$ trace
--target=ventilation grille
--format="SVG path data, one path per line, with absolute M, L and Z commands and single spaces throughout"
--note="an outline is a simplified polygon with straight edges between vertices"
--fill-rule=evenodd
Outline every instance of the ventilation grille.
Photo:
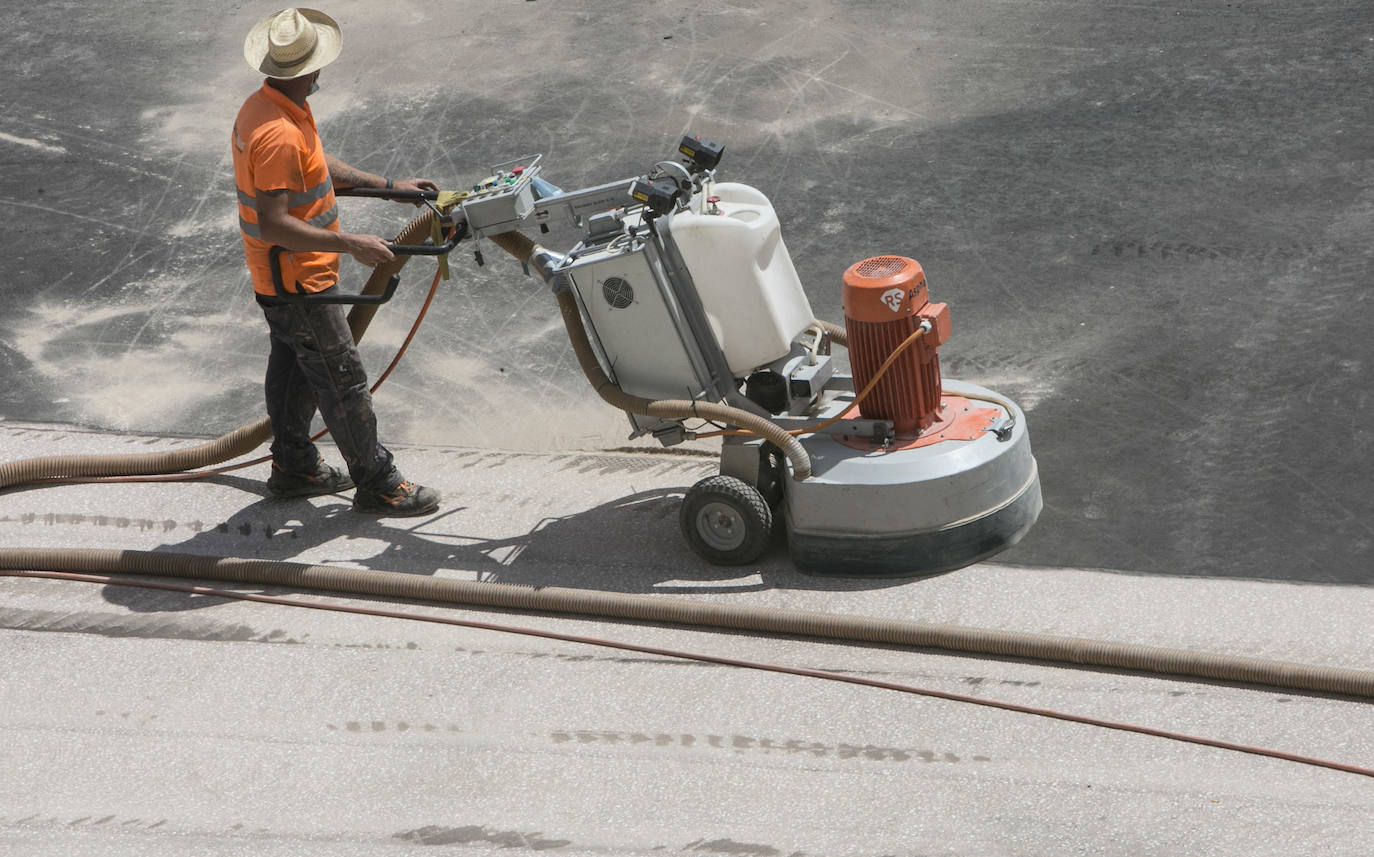
M 897 256 L 880 256 L 865 260 L 858 265 L 856 272 L 860 277 L 872 279 L 883 279 L 904 272 L 908 266 L 908 262 L 905 258 Z
M 628 281 L 619 277 L 609 277 L 602 282 L 602 294 L 608 305 L 614 309 L 623 309 L 628 307 L 633 303 L 634 297 L 633 289 Z

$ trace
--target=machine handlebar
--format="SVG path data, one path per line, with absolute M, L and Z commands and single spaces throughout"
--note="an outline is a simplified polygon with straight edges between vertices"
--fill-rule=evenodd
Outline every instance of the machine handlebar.
M 350 188 L 335 188 L 335 196 L 363 197 L 403 201 L 417 201 L 438 199 L 438 191 L 418 190 L 402 190 L 398 189 L 354 187 Z
M 399 283 L 399 273 L 391 277 L 382 293 L 375 295 L 358 295 L 294 292 L 286 289 L 282 273 L 280 255 L 288 250 L 280 245 L 273 245 L 269 250 L 269 266 L 272 278 L 275 298 L 289 303 L 312 303 L 378 305 L 385 303 L 392 298 Z M 440 256 L 449 253 L 468 233 L 466 221 L 458 220 L 448 240 L 438 245 L 428 243 L 419 245 L 386 244 L 392 253 L 399 256 L 413 255 Z M 425 191 L 398 192 L 379 189 L 367 189 L 393 193 L 421 194 Z

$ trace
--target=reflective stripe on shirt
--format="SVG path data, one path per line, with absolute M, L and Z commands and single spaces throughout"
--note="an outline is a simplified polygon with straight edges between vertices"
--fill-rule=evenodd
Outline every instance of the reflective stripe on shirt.
M 294 208 L 311 203 L 324 198 L 333 190 L 332 179 L 326 180 L 303 192 L 289 194 L 287 198 L 288 208 Z M 236 188 L 239 203 L 257 213 L 258 210 L 256 197 Z

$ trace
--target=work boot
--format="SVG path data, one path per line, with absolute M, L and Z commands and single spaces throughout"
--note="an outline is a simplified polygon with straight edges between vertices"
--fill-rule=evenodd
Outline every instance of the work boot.
M 313 471 L 297 473 L 284 472 L 274 460 L 268 483 L 269 492 L 278 499 L 316 496 L 336 493 L 353 488 L 354 484 L 349 475 L 336 468 L 329 466 L 321 458 Z
M 385 516 L 407 517 L 429 514 L 437 510 L 439 506 L 439 494 L 433 490 L 409 481 L 404 481 L 395 487 L 387 491 L 375 493 L 366 493 L 360 490 L 354 496 L 353 507 L 354 511 L 365 512 Z

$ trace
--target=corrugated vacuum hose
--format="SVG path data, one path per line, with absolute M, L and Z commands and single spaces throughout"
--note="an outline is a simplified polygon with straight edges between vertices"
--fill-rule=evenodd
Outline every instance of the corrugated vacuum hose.
M 853 644 L 879 644 L 1116 669 L 1374 699 L 1374 672 L 1050 635 L 1021 633 L 892 619 L 704 602 L 629 593 L 460 580 L 422 575 L 275 561 L 124 550 L 40 549 L 0 549 L 0 569 L 136 575 L 214 580 L 433 602 L 449 605 L 575 615 L 814 638 Z
M 47 456 L 0 464 L 0 490 L 51 479 L 168 474 L 211 466 L 248 454 L 272 438 L 270 423 L 265 417 L 255 422 L 244 425 L 216 439 L 190 448 L 157 453 L 110 455 Z M 399 255 L 375 268 L 361 291 L 363 295 L 381 294 L 391 277 L 400 271 L 411 257 Z M 419 244 L 429 237 L 435 213 L 428 208 L 414 218 L 394 241 L 399 244 Z M 360 342 L 377 310 L 375 306 L 357 305 L 348 313 L 348 323 L 355 341 Z

